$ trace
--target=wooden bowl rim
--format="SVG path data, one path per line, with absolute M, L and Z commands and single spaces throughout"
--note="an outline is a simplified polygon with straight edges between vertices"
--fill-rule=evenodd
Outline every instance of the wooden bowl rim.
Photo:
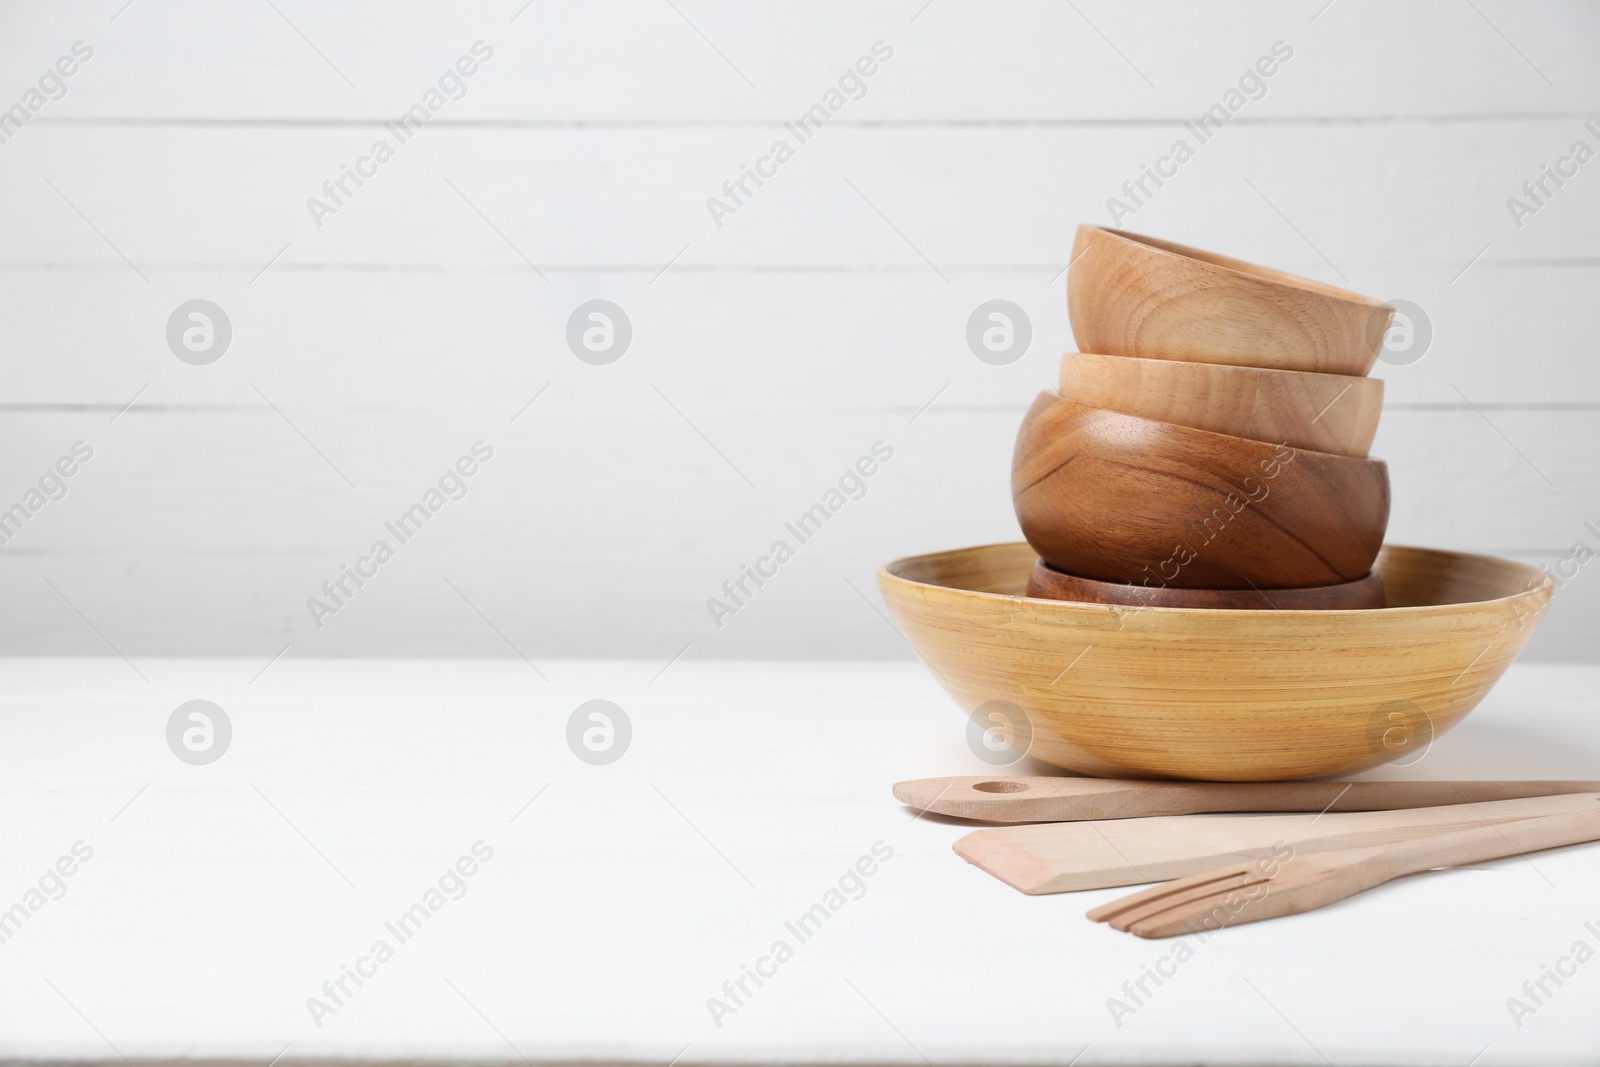
M 1043 569 L 1088 587 L 1115 590 L 1123 588 L 1142 588 L 1135 583 L 1098 579 L 1072 573 L 1055 566 L 1041 557 L 1035 561 L 1033 570 Z M 1284 587 L 1253 591 L 1266 595 L 1306 593 L 1317 590 L 1337 590 L 1359 585 L 1367 585 L 1381 578 L 1375 567 L 1362 577 L 1345 581 L 1312 586 Z M 1232 592 L 1246 592 L 1246 590 L 1218 590 L 1203 588 L 1170 587 L 1174 592 L 1185 593 Z M 1060 600 L 1069 598 L 1050 597 L 1042 598 L 1024 597 L 1028 599 L 1041 599 Z M 1105 604 L 1098 601 L 1074 601 L 1078 603 Z M 1113 605 L 1118 606 L 1157 606 L 1153 605 Z M 1234 610 L 1262 610 L 1258 609 L 1229 609 Z
M 1241 372 L 1247 377 L 1258 375 L 1287 378 L 1319 378 L 1349 382 L 1351 388 L 1361 387 L 1356 383 L 1364 383 L 1382 392 L 1386 380 L 1365 375 L 1353 375 L 1330 372 L 1297 370 L 1285 368 L 1219 363 L 1203 363 L 1186 360 L 1172 360 L 1094 352 L 1073 351 L 1062 353 L 1062 364 L 1079 356 L 1087 356 L 1092 359 L 1114 360 L 1168 367 L 1194 368 L 1194 372 L 1203 376 L 1214 373 L 1220 378 Z
M 1384 309 L 1394 311 L 1393 307 L 1385 302 L 1318 281 L 1209 251 L 1123 230 L 1082 223 L 1079 228 L 1097 231 L 1143 247 L 1161 255 L 1190 261 L 1240 277 L 1308 292 L 1337 301 L 1372 310 Z
M 1487 600 L 1377 608 L 1335 609 L 1237 609 L 1123 605 L 1121 610 L 1237 620 L 1283 616 L 1330 618 L 1383 615 L 1387 617 L 1438 616 L 1453 614 L 1475 607 L 1506 604 L 1526 598 L 1553 594 L 1554 580 L 1544 571 L 1527 564 L 1490 555 L 1408 545 L 1385 543 L 1379 553 L 1399 551 L 1459 560 L 1483 560 L 1539 581 L 1523 590 Z M 1032 548 L 1024 541 L 990 543 L 899 557 L 877 568 L 880 581 L 889 581 L 910 588 L 940 590 L 952 595 L 1008 602 L 1025 601 L 1051 611 L 1102 613 L 1118 606 L 1030 597 L 1023 594 L 1004 594 L 916 580 L 897 573 L 896 569 L 923 561 L 961 554 Z
M 1382 459 L 1369 456 L 1353 456 L 1298 447 L 1280 443 L 1237 436 L 1128 414 L 1079 402 L 1063 396 L 1058 390 L 1041 390 L 1039 397 L 1048 396 L 1053 398 L 1052 406 L 1068 404 L 1086 411 L 1101 412 L 1116 419 L 1129 420 L 1161 428 L 1165 431 L 1176 431 L 1172 435 L 1180 438 L 1187 434 L 1201 435 L 1247 446 L 1267 456 L 1280 447 L 1290 447 L 1297 456 L 1304 455 L 1312 457 L 1313 461 L 1324 460 L 1334 464 L 1375 465 L 1387 472 L 1387 463 Z

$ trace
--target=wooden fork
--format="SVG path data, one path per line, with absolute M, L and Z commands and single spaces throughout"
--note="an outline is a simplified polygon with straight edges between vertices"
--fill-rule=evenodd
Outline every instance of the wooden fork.
M 1176 880 L 1108 903 L 1088 912 L 1088 917 L 1142 937 L 1157 938 L 1212 931 L 1227 926 L 1301 913 L 1340 900 L 1400 876 L 1446 866 L 1472 863 L 1600 839 L 1600 804 L 1589 810 L 1453 831 L 1400 843 L 1305 853 L 1282 858 L 1267 857 Z

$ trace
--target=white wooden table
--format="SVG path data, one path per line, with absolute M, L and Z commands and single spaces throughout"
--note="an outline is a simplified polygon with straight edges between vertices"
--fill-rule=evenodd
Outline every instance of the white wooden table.
M 1579 941 L 1600 950 L 1600 847 L 1582 847 L 1405 880 L 1313 914 L 1221 932 L 1204 943 L 1146 942 L 1087 921 L 1082 913 L 1120 890 L 1028 899 L 962 862 L 948 846 L 966 827 L 910 814 L 887 791 L 895 779 L 986 770 L 965 748 L 958 711 L 914 663 L 551 662 L 535 670 L 518 661 L 295 661 L 230 660 L 137 660 L 137 672 L 119 659 L 0 660 L 0 910 L 0 1060 L 407 1058 L 411 1060 L 876 1063 L 1578 1064 L 1600 1062 L 1600 960 L 1561 964 Z M 1600 777 L 1600 667 L 1518 666 L 1468 721 L 1398 777 Z M 632 721 L 631 747 L 609 766 L 581 763 L 565 742 L 568 715 L 595 697 L 617 702 Z M 189 699 L 214 700 L 233 726 L 226 754 L 206 766 L 181 762 L 166 744 L 168 716 Z M 1574 973 L 1518 1025 L 1506 1002 L 1557 964 Z M 787 925 L 817 904 L 838 904 L 803 942 Z M 724 990 L 749 964 L 770 974 L 736 1001 Z M 403 941 L 387 927 L 417 903 L 425 910 Z M 1127 990 L 1152 968 L 1170 975 L 1137 1000 Z M 871 875 L 828 895 L 876 847 Z M 345 964 L 368 975 L 332 999 Z M 708 997 L 735 1008 L 714 1021 Z

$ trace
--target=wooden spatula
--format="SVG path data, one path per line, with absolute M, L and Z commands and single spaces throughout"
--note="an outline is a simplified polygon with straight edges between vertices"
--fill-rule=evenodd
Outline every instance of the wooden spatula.
M 1204 931 L 1309 911 L 1405 875 L 1438 867 L 1480 862 L 1538 850 L 1600 839 L 1600 796 L 1585 810 L 1452 831 L 1397 843 L 1308 853 L 1272 863 L 1257 861 L 1223 867 L 1134 894 L 1087 912 L 1089 918 L 1144 937 L 1157 938 Z
M 1599 781 L 1402 781 L 1231 783 L 1152 781 L 1059 777 L 949 777 L 897 782 L 892 791 L 902 802 L 921 811 L 997 823 L 1027 823 L 1117 819 L 1197 813 L 1388 810 L 1600 791 Z
M 974 831 L 954 842 L 954 850 L 966 860 L 1026 894 L 1044 894 L 1138 884 L 1184 877 L 1235 862 L 1350 847 L 1396 843 L 1443 831 L 1591 809 L 1600 805 L 1600 792 L 1389 811 L 1257 816 L 1183 816 L 993 827 Z

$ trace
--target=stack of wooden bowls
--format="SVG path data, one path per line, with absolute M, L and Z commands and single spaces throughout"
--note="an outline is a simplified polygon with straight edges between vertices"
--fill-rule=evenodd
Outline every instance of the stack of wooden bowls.
M 1041 394 L 1024 417 L 1013 458 L 1013 500 L 1024 535 L 1040 558 L 1029 581 L 1028 596 L 1085 602 L 1190 608 L 1305 609 L 1382 608 L 1386 597 L 1372 565 L 1382 545 L 1391 502 L 1386 464 L 1368 456 L 1382 404 L 1382 382 L 1366 376 L 1377 359 L 1393 311 L 1388 305 L 1326 285 L 1169 242 L 1086 225 L 1079 227 L 1068 278 L 1068 308 L 1079 351 L 1062 358 L 1059 393 Z

